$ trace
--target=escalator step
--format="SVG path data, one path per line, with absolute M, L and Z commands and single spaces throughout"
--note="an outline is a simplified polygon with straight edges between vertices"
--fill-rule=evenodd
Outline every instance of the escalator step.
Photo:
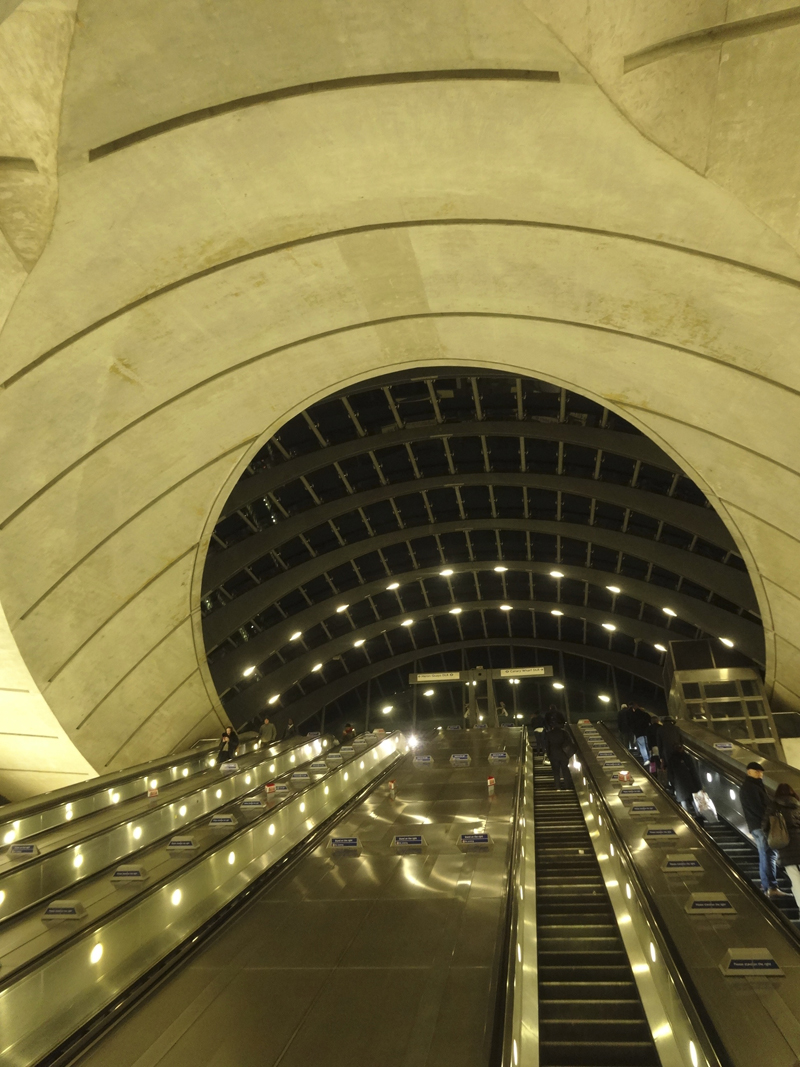
M 540 1067 L 652 1067 L 658 1067 L 659 1060 L 654 1047 L 651 1041 L 616 1042 L 547 1042 L 541 1041 L 540 1046 Z

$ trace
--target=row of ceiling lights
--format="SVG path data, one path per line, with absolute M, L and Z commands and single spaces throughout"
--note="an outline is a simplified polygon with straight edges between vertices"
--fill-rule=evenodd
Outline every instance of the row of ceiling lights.
M 610 632 L 616 631 L 617 627 L 613 623 L 605 622 L 601 624 L 604 629 Z M 553 570 L 548 573 L 555 579 L 561 579 L 565 577 L 564 572 Z M 621 588 L 615 585 L 605 586 L 612 594 L 617 595 L 621 593 Z M 243 672 L 243 677 L 250 677 L 256 670 L 256 666 L 249 666 Z M 670 617 L 677 617 L 677 613 L 669 607 L 663 607 L 662 612 Z M 718 639 L 728 648 L 734 647 L 734 642 L 728 638 L 722 637 Z M 440 572 L 440 576 L 448 578 L 455 573 L 453 569 L 447 568 Z M 336 613 L 341 614 L 348 610 L 350 604 L 342 604 L 336 607 Z M 303 637 L 302 631 L 295 631 L 288 640 L 295 641 Z M 655 643 L 653 647 L 661 653 L 666 653 L 667 649 L 663 644 Z M 393 591 L 400 587 L 400 583 L 395 581 L 386 586 L 388 590 Z M 498 565 L 493 568 L 495 572 L 501 573 L 507 571 L 509 567 Z M 408 628 L 414 624 L 415 619 L 406 619 L 400 625 Z M 457 615 L 462 613 L 463 609 L 457 606 L 449 610 L 450 614 Z M 559 618 L 565 613 L 558 609 L 552 609 L 550 614 Z M 513 611 L 513 605 L 501 604 L 500 611 Z M 366 639 L 357 639 L 354 643 L 354 647 L 358 648 L 364 645 Z M 275 704 L 281 695 L 272 695 L 268 702 L 270 705 Z M 312 673 L 320 671 L 323 666 L 321 662 L 312 667 Z M 553 688 L 564 689 L 562 683 L 553 683 Z M 608 699 L 601 696 L 601 700 Z

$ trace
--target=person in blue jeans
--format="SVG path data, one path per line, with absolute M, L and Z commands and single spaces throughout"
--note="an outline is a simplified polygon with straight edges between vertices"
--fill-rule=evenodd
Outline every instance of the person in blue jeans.
M 749 762 L 746 768 L 746 777 L 740 788 L 740 799 L 744 816 L 749 830 L 757 846 L 759 858 L 759 871 L 762 889 L 770 897 L 789 896 L 777 887 L 777 853 L 767 844 L 767 836 L 763 828 L 765 817 L 771 809 L 771 803 L 763 782 L 763 769 L 758 762 Z

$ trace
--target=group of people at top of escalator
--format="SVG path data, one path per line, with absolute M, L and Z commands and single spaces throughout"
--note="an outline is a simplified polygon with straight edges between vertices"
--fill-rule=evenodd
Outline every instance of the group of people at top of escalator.
M 778 783 L 774 798 L 769 797 L 763 782 L 763 768 L 756 761 L 747 764 L 747 776 L 740 789 L 740 799 L 746 823 L 758 850 L 760 880 L 763 891 L 771 897 L 786 897 L 777 884 L 777 864 L 784 867 L 791 882 L 795 900 L 800 908 L 800 798 L 789 783 Z M 638 705 L 622 705 L 618 718 L 619 734 L 624 743 L 639 754 L 646 769 L 674 794 L 679 803 L 702 822 L 709 799 L 705 793 L 695 761 L 685 748 L 676 721 L 669 716 L 653 716 Z
M 240 738 L 235 729 L 229 726 L 222 731 L 219 748 L 216 759 L 217 765 L 234 759 L 240 744 Z M 262 745 L 269 745 L 278 740 L 276 725 L 265 716 L 263 720 L 252 724 L 246 724 L 245 730 L 258 733 L 258 738 Z M 284 732 L 283 741 L 296 735 L 296 729 L 292 719 L 288 719 Z

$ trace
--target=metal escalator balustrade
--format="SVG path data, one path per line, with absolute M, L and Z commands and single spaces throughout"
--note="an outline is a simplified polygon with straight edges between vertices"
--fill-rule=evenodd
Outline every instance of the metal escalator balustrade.
M 112 823 L 94 831 L 95 819 L 84 820 L 73 828 L 66 843 L 53 845 L 50 851 L 45 841 L 39 839 L 42 854 L 0 866 L 0 927 L 12 917 L 58 893 L 69 891 L 110 865 L 118 863 L 159 840 L 163 835 L 176 832 L 204 815 L 208 815 L 263 785 L 276 773 L 280 774 L 298 765 L 297 759 L 310 760 L 315 752 L 322 751 L 321 742 L 289 746 L 280 755 L 272 755 L 270 750 L 256 751 L 242 759 L 239 772 L 222 775 L 218 772 L 211 774 L 208 783 L 176 793 L 174 787 L 164 800 L 146 801 L 114 811 L 119 820 Z M 187 786 L 203 775 L 185 778 Z
M 130 905 L 87 927 L 83 927 L 12 980 L 0 986 L 0 1062 L 14 1063 L 15 1067 L 32 1067 L 110 1004 L 184 942 L 345 803 L 395 764 L 409 748 L 403 735 L 397 734 L 350 758 L 319 781 L 310 784 L 284 802 L 239 829 L 213 852 L 202 856 L 142 892 Z

